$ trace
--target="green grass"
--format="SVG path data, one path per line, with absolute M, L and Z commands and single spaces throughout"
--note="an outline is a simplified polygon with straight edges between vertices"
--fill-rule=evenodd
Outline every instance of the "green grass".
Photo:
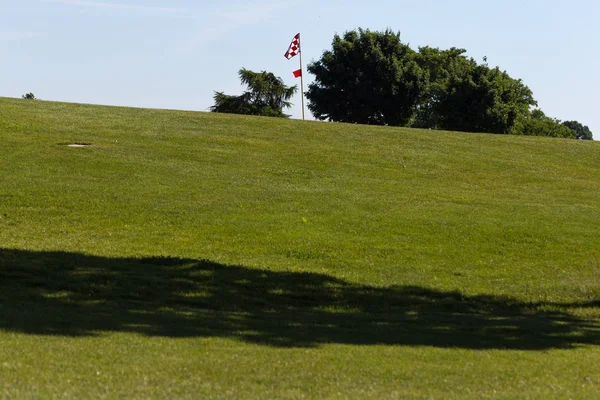
M 373 127 L 175 111 L 137 109 L 0 99 L 0 398 L 293 398 L 538 399 L 557 398 L 594 399 L 600 397 L 600 148 L 597 142 Z M 90 143 L 90 147 L 70 148 L 70 143 Z

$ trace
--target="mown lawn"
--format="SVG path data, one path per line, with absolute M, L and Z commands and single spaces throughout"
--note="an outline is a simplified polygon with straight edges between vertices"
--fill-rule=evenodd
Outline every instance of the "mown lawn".
M 359 126 L 187 112 L 93 106 L 0 98 L 0 398 L 334 398 L 497 399 L 600 398 L 600 148 L 596 142 Z

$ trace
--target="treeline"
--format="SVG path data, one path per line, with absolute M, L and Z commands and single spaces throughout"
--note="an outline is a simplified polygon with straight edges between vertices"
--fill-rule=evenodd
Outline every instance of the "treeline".
M 400 34 L 389 30 L 382 32 L 359 29 L 334 36 L 331 49 L 324 52 L 320 58 L 308 65 L 308 71 L 316 77 L 306 93 L 309 109 L 318 120 L 473 132 L 560 137 L 592 140 L 592 133 L 588 127 L 576 121 L 563 122 L 547 116 L 539 109 L 531 91 L 520 79 L 515 79 L 497 67 L 490 68 L 485 57 L 482 64 L 465 55 L 466 49 L 453 48 L 445 50 L 423 46 L 416 51 L 400 41 Z M 297 86 L 287 87 L 281 79 L 266 71 L 254 72 L 242 68 L 239 72 L 241 81 L 248 86 L 248 90 L 238 97 L 215 91 L 213 111 L 219 112 L 281 117 L 290 117 L 282 110 L 291 106 L 290 100 L 297 90 Z
M 563 122 L 546 116 L 541 110 L 532 107 L 538 106 L 532 92 L 520 79 L 514 79 L 498 68 L 489 68 L 486 59 L 482 65 L 465 55 L 466 49 L 453 48 L 445 50 L 423 46 L 416 51 L 400 41 L 400 34 L 388 30 L 381 32 L 360 29 L 334 36 L 331 50 L 325 51 L 320 59 L 308 65 L 308 69 L 315 77 L 306 94 L 309 101 L 308 107 L 317 119 L 341 122 L 398 126 L 476 132 L 562 137 L 592 140 L 592 134 L 589 129 L 576 121 Z

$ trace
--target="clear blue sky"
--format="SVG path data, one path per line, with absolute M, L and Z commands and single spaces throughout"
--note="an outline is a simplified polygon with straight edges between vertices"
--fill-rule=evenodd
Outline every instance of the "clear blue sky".
M 467 49 L 469 55 L 480 61 L 486 55 L 491 66 L 499 66 L 513 77 L 522 79 L 532 90 L 541 107 L 548 115 L 564 120 L 577 120 L 588 126 L 600 139 L 600 1 L 592 0 L 452 0 L 373 0 L 369 1 L 339 0 L 243 0 L 200 1 L 196 0 L 0 0 L 0 96 L 18 97 L 29 91 L 46 100 L 175 109 L 206 110 L 211 104 L 214 90 L 235 94 L 242 92 L 236 72 L 242 67 L 273 72 L 290 85 L 300 82 L 293 78 L 292 71 L 298 68 L 298 58 L 287 61 L 283 56 L 293 36 L 302 32 L 304 64 L 318 58 L 330 45 L 334 34 L 361 27 L 376 30 L 390 29 L 401 32 L 403 41 L 415 48 L 426 45 L 443 48 L 458 47 Z M 291 112 L 297 119 L 301 114 L 298 96 Z M 305 85 L 312 77 L 306 74 Z

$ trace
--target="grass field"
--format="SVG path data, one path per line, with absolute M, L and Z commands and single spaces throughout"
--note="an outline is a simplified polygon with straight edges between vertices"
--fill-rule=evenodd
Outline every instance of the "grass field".
M 600 143 L 585 141 L 443 132 L 261 118 L 204 113 L 92 106 L 0 98 L 0 398 L 155 398 L 344 399 L 348 398 L 481 399 L 600 399 Z

